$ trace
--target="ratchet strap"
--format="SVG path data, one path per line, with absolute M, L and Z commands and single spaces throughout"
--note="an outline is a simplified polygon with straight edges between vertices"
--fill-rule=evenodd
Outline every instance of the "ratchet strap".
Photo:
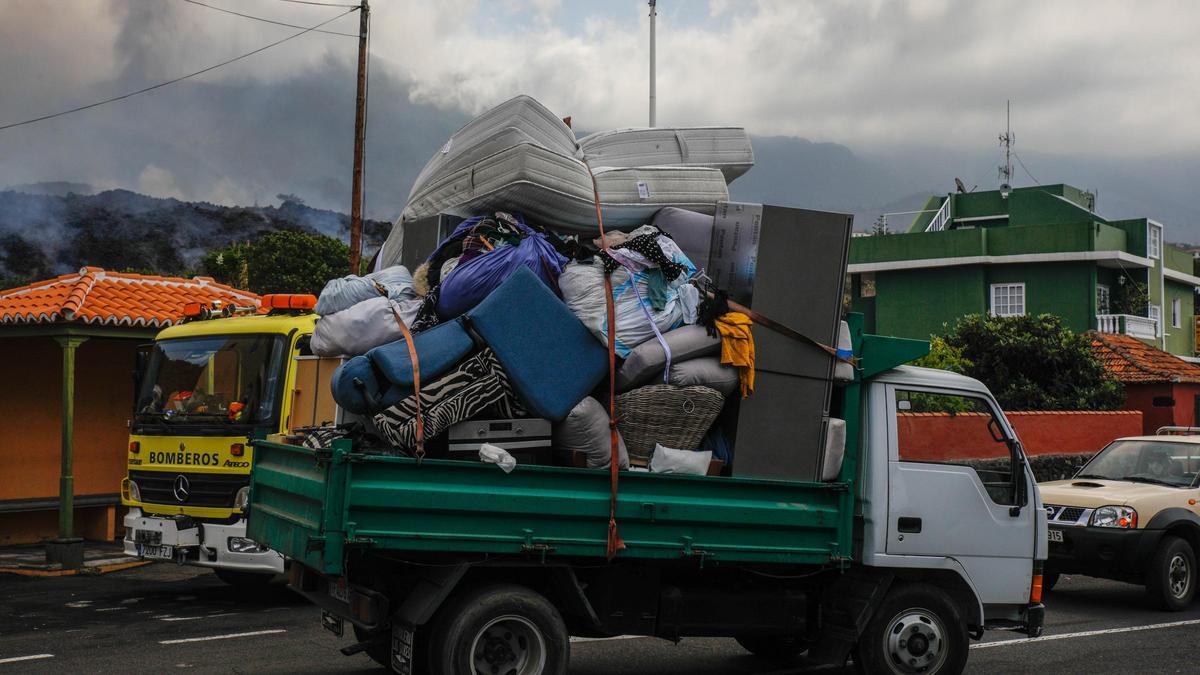
M 607 324 L 609 371 L 609 415 L 610 437 L 610 519 L 608 525 L 606 549 L 606 558 L 611 561 L 626 545 L 620 537 L 615 516 L 618 493 L 619 475 L 619 434 L 617 424 L 615 396 L 615 374 L 616 370 L 615 339 L 616 320 L 611 279 L 609 274 L 605 272 L 604 277 Z M 583 159 L 592 183 L 597 222 L 602 243 L 606 252 L 608 248 L 604 229 L 597 183 L 589 163 Z

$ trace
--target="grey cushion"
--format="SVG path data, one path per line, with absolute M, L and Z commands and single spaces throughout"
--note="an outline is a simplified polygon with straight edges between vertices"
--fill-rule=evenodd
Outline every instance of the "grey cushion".
M 661 375 L 666 363 L 666 356 L 657 338 L 645 341 L 631 351 L 616 375 L 616 389 L 621 392 L 627 391 L 650 381 L 656 375 Z M 703 356 L 714 354 L 720 352 L 721 338 L 709 336 L 704 327 L 697 325 L 688 325 L 664 333 L 664 337 L 671 351 L 673 365 Z
M 669 377 L 669 383 L 680 387 L 695 386 L 705 386 L 716 390 L 727 397 L 737 389 L 739 384 L 739 376 L 737 368 L 729 365 L 721 364 L 719 356 L 709 356 L 690 360 L 679 363 L 673 363 Z
M 553 432 L 553 441 L 556 453 L 563 454 L 562 463 L 569 465 L 572 453 L 578 451 L 586 455 L 588 468 L 608 468 L 611 462 L 611 440 L 608 414 L 603 405 L 593 397 L 586 397 L 574 407 L 563 421 L 554 425 Z M 618 435 L 619 469 L 627 469 L 629 465 L 626 447 Z

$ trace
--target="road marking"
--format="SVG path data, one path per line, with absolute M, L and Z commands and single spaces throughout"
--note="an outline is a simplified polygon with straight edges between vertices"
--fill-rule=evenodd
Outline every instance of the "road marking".
M 65 606 L 73 608 L 84 608 L 92 604 L 93 601 L 89 600 L 81 600 L 68 603 L 67 602 Z
M 576 643 L 581 643 L 619 640 L 637 639 L 650 636 L 626 635 L 620 635 L 622 636 L 602 637 L 595 638 L 591 637 L 571 637 L 569 642 Z
M 195 616 L 175 617 L 169 616 L 160 618 L 159 620 L 169 622 L 186 621 L 230 616 L 238 614 L 237 612 L 224 613 Z
M 159 644 L 167 645 L 205 641 L 237 638 L 281 633 L 288 632 L 284 629 L 270 629 L 266 630 L 254 631 L 249 632 L 200 637 L 159 641 Z
M 998 641 L 971 645 L 970 649 L 981 649 L 1002 646 L 1018 645 L 1048 641 L 1111 634 L 1134 632 L 1196 625 L 1200 624 L 1200 619 L 1195 619 L 1147 625 L 1123 627 L 1049 635 L 1045 635 L 1035 638 L 1027 638 Z
M 123 611 L 128 609 L 128 607 L 111 607 L 107 608 L 97 608 L 93 611 L 100 612 L 104 612 Z
M 144 598 L 136 597 L 128 598 L 121 600 L 121 604 L 134 604 L 142 600 Z
M 32 655 L 0 659 L 0 664 L 10 663 L 42 659 L 53 658 L 54 654 L 38 654 Z

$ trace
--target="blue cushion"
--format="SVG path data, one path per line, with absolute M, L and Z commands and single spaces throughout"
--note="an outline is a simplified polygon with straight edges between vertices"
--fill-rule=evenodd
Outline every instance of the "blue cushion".
M 516 271 L 483 301 L 467 314 L 470 324 L 495 353 L 509 377 L 511 385 L 525 407 L 536 416 L 556 421 L 565 419 L 573 407 L 592 391 L 608 372 L 607 352 L 570 310 L 532 271 L 522 267 Z
M 448 371 L 474 349 L 474 343 L 460 320 L 453 320 L 415 334 L 413 338 L 419 361 L 422 381 L 430 382 Z M 412 394 L 413 380 L 412 365 L 406 339 L 402 339 L 371 349 L 365 355 L 385 378 L 408 395 Z
M 359 415 L 372 414 L 394 404 L 409 394 L 394 386 L 380 375 L 369 359 L 360 355 L 348 360 L 338 367 L 331 380 L 331 391 L 334 399 L 346 411 Z

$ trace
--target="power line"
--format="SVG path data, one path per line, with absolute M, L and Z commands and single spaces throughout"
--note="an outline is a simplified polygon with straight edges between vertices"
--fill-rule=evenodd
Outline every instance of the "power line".
M 207 4 L 198 0 L 182 0 L 185 2 L 229 14 L 279 26 L 301 29 L 305 28 L 304 26 L 287 23 L 243 13 Z M 336 31 L 320 30 L 313 30 L 313 32 L 357 38 L 359 35 Z
M 350 9 L 332 18 L 289 36 L 233 58 L 176 78 L 118 96 L 70 109 L 22 121 L 0 126 L 0 131 L 62 116 L 96 107 L 128 98 L 157 89 L 203 74 L 249 57 L 279 45 L 324 26 L 358 9 L 355 5 Z
M 288 2 L 296 4 L 301 4 L 319 6 L 338 7 L 345 8 L 350 7 L 358 9 L 359 5 L 321 2 L 310 0 L 279 0 L 284 2 Z
M 1017 153 L 1013 152 L 1013 156 L 1018 160 L 1018 162 L 1027 175 L 1036 183 L 1034 184 L 1040 185 L 1040 181 L 1037 180 L 1029 171 L 1024 164 L 1023 161 Z

